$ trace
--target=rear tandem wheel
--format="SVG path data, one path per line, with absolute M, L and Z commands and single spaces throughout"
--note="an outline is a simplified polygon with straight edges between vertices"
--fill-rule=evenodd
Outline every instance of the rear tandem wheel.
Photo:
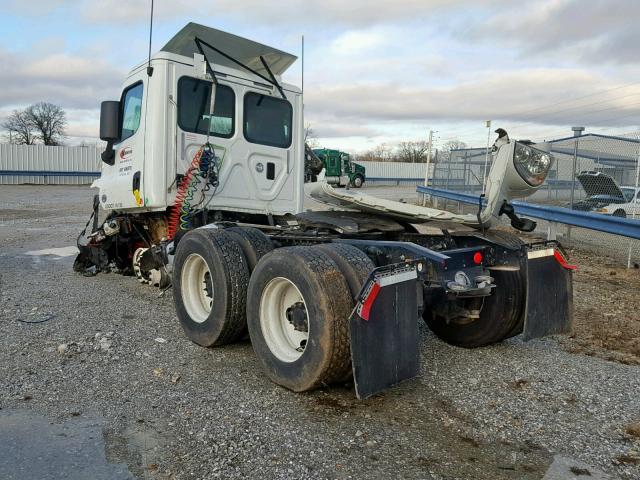
M 248 263 L 249 271 L 252 272 L 259 261 L 262 257 L 274 249 L 274 247 L 269 237 L 255 227 L 231 227 L 224 230 L 238 243 L 242 250 Z
M 448 343 L 467 348 L 480 347 L 499 342 L 522 333 L 526 302 L 526 270 L 522 269 L 514 271 L 504 270 L 491 270 L 491 275 L 494 279 L 496 287 L 490 296 L 484 299 L 479 318 L 472 321 L 453 319 L 447 320 L 426 309 L 423 313 L 423 318 L 430 329 L 439 337 Z M 492 231 L 488 233 L 488 240 L 504 245 L 509 248 L 518 248 L 525 244 L 520 238 L 508 232 Z
M 348 323 L 353 304 L 353 300 L 346 280 L 340 269 L 328 254 L 318 248 L 301 246 L 280 248 L 268 254 L 259 262 L 250 279 L 247 297 L 247 323 L 253 348 L 265 372 L 273 382 L 295 391 L 305 391 L 343 380 L 351 370 L 351 361 Z

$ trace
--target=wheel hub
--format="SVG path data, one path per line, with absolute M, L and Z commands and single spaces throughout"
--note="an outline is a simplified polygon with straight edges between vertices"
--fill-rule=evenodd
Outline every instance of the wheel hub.
M 211 278 L 211 274 L 208 270 L 204 275 L 203 284 L 203 288 L 205 293 L 208 298 L 212 301 L 213 295 L 213 287 Z
M 188 314 L 195 323 L 202 323 L 206 321 L 210 314 L 215 296 L 215 290 L 212 277 L 206 262 L 199 254 L 193 253 L 186 258 L 181 274 L 181 292 L 184 304 Z
M 270 280 L 265 286 L 261 296 L 260 305 L 260 323 L 266 344 L 275 357 L 284 362 L 294 362 L 304 353 L 309 339 L 309 331 L 312 327 L 309 320 L 305 300 L 296 285 L 289 279 L 282 277 L 277 277 Z
M 300 302 L 297 302 L 287 309 L 286 312 L 287 319 L 296 331 L 303 332 L 308 332 L 308 321 L 306 309 L 304 303 Z

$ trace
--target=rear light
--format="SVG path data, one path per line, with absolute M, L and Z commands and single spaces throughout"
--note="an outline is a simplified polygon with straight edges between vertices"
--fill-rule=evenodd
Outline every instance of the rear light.
M 573 271 L 577 270 L 577 266 L 569 264 L 563 255 L 558 249 L 554 249 L 554 256 L 555 258 L 562 267 L 568 270 L 573 270 Z
M 480 265 L 481 264 L 483 260 L 483 256 L 481 252 L 477 251 L 479 252 L 475 252 L 473 256 L 473 261 L 476 265 Z

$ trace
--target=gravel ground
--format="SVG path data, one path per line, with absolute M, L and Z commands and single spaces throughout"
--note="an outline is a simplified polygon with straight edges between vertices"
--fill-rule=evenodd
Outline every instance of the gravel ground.
M 449 346 L 422 329 L 422 376 L 384 394 L 362 402 L 356 400 L 350 384 L 298 395 L 271 384 L 260 371 L 249 342 L 213 349 L 199 348 L 185 338 L 174 315 L 170 291 L 160 298 L 157 290 L 139 284 L 135 279 L 109 274 L 85 278 L 71 271 L 73 259 L 65 250 L 53 250 L 60 255 L 34 255 L 29 252 L 69 247 L 89 215 L 91 192 L 86 188 L 20 186 L 3 186 L 0 195 L 0 312 L 0 406 L 2 415 L 37 414 L 58 425 L 82 418 L 102 426 L 105 454 L 110 464 L 125 464 L 133 478 L 173 479 L 200 478 L 412 478 L 541 479 L 557 454 L 578 460 L 615 478 L 640 478 L 640 413 L 640 377 L 638 367 L 567 351 L 564 339 L 545 339 L 524 343 L 516 339 L 491 347 L 469 350 Z M 27 324 L 19 321 L 47 320 L 43 323 Z

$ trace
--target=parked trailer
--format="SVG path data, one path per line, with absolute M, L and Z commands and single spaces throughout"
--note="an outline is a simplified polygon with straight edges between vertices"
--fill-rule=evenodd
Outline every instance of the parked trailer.
M 303 212 L 305 153 L 301 90 L 281 82 L 281 75 L 296 59 L 290 54 L 191 22 L 147 62 L 133 69 L 124 84 L 121 100 L 102 102 L 100 136 L 108 144 L 103 156 L 102 176 L 93 184 L 98 188 L 90 232 L 81 235 L 75 269 L 83 272 L 104 270 L 136 275 L 141 282 L 165 288 L 172 284 L 176 314 L 188 339 L 206 347 L 227 345 L 249 335 L 258 360 L 271 380 L 294 391 L 305 391 L 353 377 L 357 396 L 362 399 L 419 374 L 418 319 L 422 319 L 442 340 L 464 347 L 484 346 L 522 333 L 528 339 L 569 330 L 571 320 L 572 274 L 557 242 L 524 245 L 514 234 L 490 230 L 492 219 L 505 212 L 517 229 L 531 230 L 535 224 L 514 214 L 508 200 L 533 194 L 544 180 L 553 161 L 544 146 L 514 142 L 502 135 L 496 143 L 485 203 L 475 215 L 457 215 L 444 211 L 383 200 L 331 187 L 322 181 L 306 185 L 319 201 L 351 207 L 350 211 Z M 419 234 L 414 224 L 437 221 L 442 230 L 437 234 Z M 453 233 L 447 225 L 472 225 L 476 230 Z M 97 221 L 101 211 L 107 214 L 105 221 Z

